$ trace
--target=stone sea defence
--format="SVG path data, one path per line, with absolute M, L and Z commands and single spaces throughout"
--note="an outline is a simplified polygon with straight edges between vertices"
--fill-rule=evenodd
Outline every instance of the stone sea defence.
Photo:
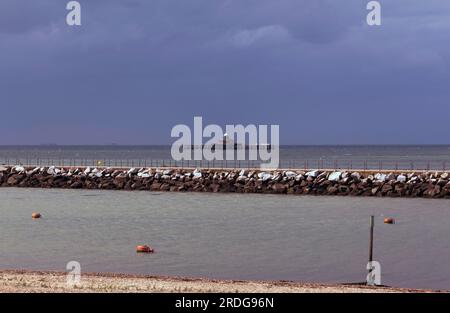
M 368 196 L 444 198 L 450 198 L 450 187 L 449 172 L 385 172 L 314 170 L 283 170 L 265 171 L 253 169 L 210 169 L 152 168 L 98 168 L 88 167 L 84 168 L 66 167 L 26 167 L 19 166 L 0 166 L 0 186 L 5 187 L 67 188 L 78 189 L 137 190 L 184 192 L 188 191 L 205 192 L 263 193 L 270 194 Z

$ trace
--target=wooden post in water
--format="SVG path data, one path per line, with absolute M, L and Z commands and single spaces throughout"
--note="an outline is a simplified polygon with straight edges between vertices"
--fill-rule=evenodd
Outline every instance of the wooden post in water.
M 370 217 L 370 234 L 369 251 L 369 262 L 372 262 L 373 260 L 373 242 L 374 224 L 374 217 L 372 214 Z M 370 269 L 369 272 L 371 271 Z

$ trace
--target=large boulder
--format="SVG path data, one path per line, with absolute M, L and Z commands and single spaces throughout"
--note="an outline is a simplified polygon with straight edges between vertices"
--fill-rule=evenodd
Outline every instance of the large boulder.
M 272 190 L 276 193 L 285 193 L 287 189 L 287 186 L 285 184 L 281 183 L 276 183 L 272 186 Z
M 338 181 L 340 178 L 342 173 L 340 172 L 333 172 L 328 176 L 328 180 L 331 181 Z
M 19 182 L 23 179 L 23 175 L 17 174 L 12 174 L 7 180 L 7 184 L 11 186 L 15 186 L 19 184 Z

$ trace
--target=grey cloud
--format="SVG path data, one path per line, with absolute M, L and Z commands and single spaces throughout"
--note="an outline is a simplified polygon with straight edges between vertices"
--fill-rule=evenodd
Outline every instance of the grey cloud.
M 394 143 L 431 142 L 430 137 L 418 128 L 405 127 L 405 123 L 423 123 L 424 113 L 438 112 L 432 138 L 436 142 L 446 142 L 446 117 L 450 114 L 448 105 L 450 58 L 450 4 L 444 1 L 383 0 L 383 25 L 379 29 L 365 25 L 366 0 L 333 1 L 329 0 L 222 0 L 157 0 L 153 1 L 135 0 L 126 1 L 112 0 L 80 1 L 82 5 L 82 27 L 72 29 L 65 24 L 65 2 L 57 0 L 35 1 L 7 0 L 0 3 L 0 107 L 10 115 L 21 119 L 6 119 L 0 125 L 0 131 L 6 135 L 0 143 L 32 143 L 49 142 L 72 143 L 169 143 L 170 128 L 176 123 L 191 123 L 193 115 L 202 115 L 207 123 L 279 123 L 283 143 Z M 388 125 L 389 131 L 380 129 Z

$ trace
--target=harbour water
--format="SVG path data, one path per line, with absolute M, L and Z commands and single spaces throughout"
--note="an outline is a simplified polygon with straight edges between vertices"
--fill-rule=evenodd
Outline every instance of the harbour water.
M 449 200 L 294 196 L 185 193 L 157 193 L 149 192 L 0 188 L 0 269 L 64 270 L 68 261 L 80 261 L 82 272 L 113 272 L 232 279 L 275 280 L 339 283 L 365 281 L 368 255 L 369 215 L 375 215 L 375 239 L 374 260 L 381 262 L 382 284 L 400 287 L 450 289 L 450 272 L 447 267 L 450 260 L 450 204 Z M 139 244 L 149 244 L 155 248 L 156 253 L 147 255 L 137 254 L 134 247 Z M 383 217 L 394 217 L 398 223 L 394 225 L 383 224 Z M 39 211 L 43 217 L 33 221 L 30 214 Z

